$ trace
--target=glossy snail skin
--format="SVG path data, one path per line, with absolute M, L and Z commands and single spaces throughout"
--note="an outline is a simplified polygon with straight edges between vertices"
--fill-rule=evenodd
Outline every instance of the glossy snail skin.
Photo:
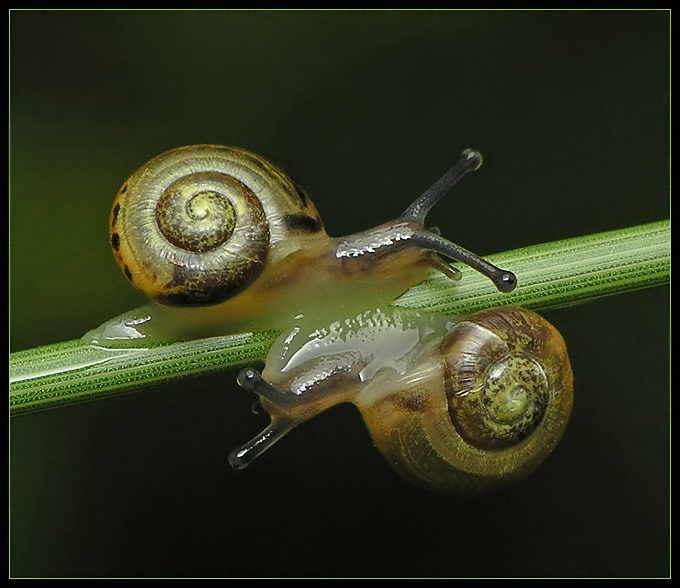
M 239 375 L 239 384 L 260 395 L 262 407 L 271 415 L 271 424 L 259 436 L 230 454 L 230 461 L 237 469 L 245 466 L 298 424 L 343 401 L 357 405 L 375 444 L 391 466 L 406 479 L 428 489 L 453 494 L 486 491 L 517 481 L 529 475 L 553 450 L 566 428 L 573 401 L 573 378 L 565 344 L 557 329 L 540 316 L 524 309 L 506 308 L 481 312 L 460 320 L 394 309 L 367 312 L 297 339 L 294 333 L 273 348 L 262 376 L 250 368 Z
M 111 246 L 116 260 L 128 280 L 152 299 L 151 303 L 116 318 L 85 335 L 82 342 L 105 346 L 139 346 L 267 328 L 287 329 L 300 320 L 311 326 L 328 320 L 330 315 L 347 316 L 366 308 L 384 305 L 424 278 L 431 268 L 458 279 L 457 271 L 442 260 L 441 255 L 467 263 L 490 278 L 499 290 L 510 291 L 515 287 L 515 277 L 425 228 L 425 218 L 434 203 L 464 175 L 481 166 L 481 154 L 467 149 L 454 166 L 396 219 L 360 233 L 338 238 L 330 238 L 311 199 L 297 183 L 265 159 L 242 149 L 215 145 L 197 145 L 169 150 L 146 163 L 123 184 L 114 201 L 109 222 Z

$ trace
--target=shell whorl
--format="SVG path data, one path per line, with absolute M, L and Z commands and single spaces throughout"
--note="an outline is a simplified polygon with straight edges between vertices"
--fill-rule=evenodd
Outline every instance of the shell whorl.
M 110 224 L 111 242 L 116 260 L 131 283 L 162 303 L 174 305 L 209 305 L 218 303 L 242 291 L 261 274 L 271 255 L 271 248 L 287 237 L 291 219 L 319 219 L 316 209 L 301 189 L 280 170 L 259 156 L 238 148 L 207 145 L 175 148 L 152 159 L 134 173 L 119 191 L 113 205 Z
M 451 422 L 461 436 L 470 444 L 483 449 L 494 450 L 512 446 L 529 436 L 543 419 L 551 399 L 551 390 L 554 386 L 556 363 L 550 352 L 550 332 L 538 315 L 508 309 L 502 312 L 484 312 L 458 324 L 444 343 L 442 351 L 445 358 L 445 388 Z
M 413 372 L 392 383 L 393 393 L 383 395 L 376 404 L 359 406 L 375 443 L 391 465 L 404 477 L 421 486 L 449 493 L 464 493 L 488 490 L 526 477 L 550 454 L 563 434 L 570 416 L 573 398 L 573 377 L 564 341 L 558 331 L 547 321 L 531 311 L 513 308 L 503 308 L 477 313 L 455 324 L 439 346 L 439 352 Z

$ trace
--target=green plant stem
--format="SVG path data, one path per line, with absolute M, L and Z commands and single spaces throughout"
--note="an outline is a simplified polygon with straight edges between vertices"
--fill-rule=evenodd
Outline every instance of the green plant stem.
M 494 306 L 513 305 L 536 309 L 563 307 L 614 294 L 668 283 L 670 271 L 670 220 L 625 229 L 532 246 L 489 256 L 491 262 L 515 272 L 519 286 L 509 295 L 497 292 L 486 279 L 468 268 L 462 267 L 462 280 L 457 283 L 435 274 L 423 283 L 411 289 L 393 303 L 405 307 L 453 315 L 465 314 Z M 70 341 L 10 354 L 10 415 L 117 394 L 134 389 L 237 368 L 262 360 L 278 333 L 268 332 L 232 335 L 171 344 L 155 348 L 113 350 L 84 345 L 77 341 Z

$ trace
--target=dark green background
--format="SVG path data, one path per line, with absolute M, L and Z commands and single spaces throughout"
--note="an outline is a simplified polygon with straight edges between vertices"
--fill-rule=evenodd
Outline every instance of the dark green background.
M 70 339 L 143 301 L 114 266 L 107 241 L 107 220 L 113 195 L 127 176 L 148 158 L 177 145 L 206 142 L 240 145 L 272 159 L 302 181 L 315 200 L 332 236 L 365 228 L 397 214 L 469 145 L 483 151 L 486 165 L 438 206 L 430 218 L 452 239 L 481 254 L 662 219 L 669 215 L 669 12 L 63 12 L 11 12 L 11 344 L 13 350 Z M 669 574 L 669 299 L 664 287 L 546 313 L 568 341 L 576 379 L 576 406 L 567 434 L 551 458 L 527 481 L 500 494 L 460 499 L 431 495 L 401 481 L 375 451 L 356 411 L 341 406 L 300 427 L 247 471 L 231 471 L 227 452 L 259 430 L 265 420 L 250 413 L 251 397 L 237 388 L 230 374 L 16 418 L 11 423 L 11 573 L 16 576 L 653 576 Z

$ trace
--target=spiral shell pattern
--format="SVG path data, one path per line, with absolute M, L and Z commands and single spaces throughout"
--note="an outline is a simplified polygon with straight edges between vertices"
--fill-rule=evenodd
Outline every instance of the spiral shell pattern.
M 426 488 L 456 494 L 489 490 L 524 478 L 537 468 L 554 449 L 567 426 L 573 402 L 573 377 L 565 343 L 559 332 L 545 319 L 530 311 L 514 308 L 500 308 L 471 315 L 454 325 L 439 346 L 438 351 L 411 373 L 406 374 L 393 384 L 394 393 L 384 395 L 372 406 L 359 406 L 374 441 L 387 460 L 403 477 Z
M 494 450 L 510 446 L 528 437 L 544 418 L 551 396 L 550 371 L 556 368 L 545 351 L 548 333 L 542 321 L 528 320 L 526 312 L 511 311 L 481 313 L 457 325 L 444 344 L 445 370 L 445 387 L 451 421 L 459 434 L 471 444 L 484 449 Z
M 258 278 L 269 259 L 272 246 L 285 239 L 292 225 L 321 223 L 313 205 L 297 185 L 276 167 L 258 156 L 238 148 L 208 145 L 199 145 L 174 149 L 156 157 L 137 170 L 120 189 L 113 204 L 110 221 L 110 240 L 116 260 L 132 284 L 160 302 L 173 305 L 213 305 L 236 295 Z

